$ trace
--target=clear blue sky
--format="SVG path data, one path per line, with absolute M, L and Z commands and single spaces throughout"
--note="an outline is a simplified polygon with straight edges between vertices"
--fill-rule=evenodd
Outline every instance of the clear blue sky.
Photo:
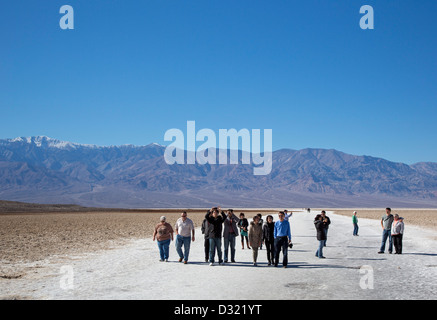
M 163 143 L 165 130 L 172 128 L 184 129 L 188 120 L 195 120 L 198 128 L 273 129 L 273 147 L 299 149 L 308 147 L 333 148 L 352 154 L 376 156 L 399 162 L 437 161 L 437 1 L 433 0 L 280 0 L 149 0 L 139 1 L 79 0 L 45 1 L 3 0 L 0 12 L 0 138 L 40 135 L 76 142 L 103 145 Z M 66 3 L 75 9 L 75 30 L 61 30 L 59 26 L 59 8 Z M 375 12 L 375 29 L 363 31 L 359 28 L 360 7 L 366 4 L 373 5 Z

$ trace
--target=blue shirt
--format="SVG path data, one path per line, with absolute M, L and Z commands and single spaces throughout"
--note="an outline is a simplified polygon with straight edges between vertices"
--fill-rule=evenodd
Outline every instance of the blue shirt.
M 277 221 L 275 222 L 274 231 L 274 238 L 286 236 L 288 236 L 289 239 L 291 239 L 291 234 L 290 225 L 288 221 L 284 220 L 285 221 Z

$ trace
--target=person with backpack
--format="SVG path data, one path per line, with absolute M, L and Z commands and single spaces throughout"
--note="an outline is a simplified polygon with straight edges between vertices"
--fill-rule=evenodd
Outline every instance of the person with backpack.
M 326 234 L 325 230 L 327 227 L 327 219 L 325 218 L 320 214 L 319 214 L 315 217 L 314 224 L 316 229 L 317 235 L 317 240 L 319 241 L 319 245 L 317 250 L 315 254 L 315 256 L 321 259 L 324 259 L 323 252 L 324 244 L 326 240 Z

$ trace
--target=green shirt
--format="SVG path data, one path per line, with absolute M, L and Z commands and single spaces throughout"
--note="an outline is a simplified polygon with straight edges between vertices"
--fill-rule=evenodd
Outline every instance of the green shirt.
M 352 218 L 352 222 L 354 223 L 358 223 L 358 219 L 356 215 L 353 215 Z

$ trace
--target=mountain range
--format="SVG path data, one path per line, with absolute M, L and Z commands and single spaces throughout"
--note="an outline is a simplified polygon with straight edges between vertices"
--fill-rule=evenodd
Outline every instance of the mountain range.
M 437 207 L 437 163 L 423 162 L 410 165 L 393 162 L 376 157 L 351 155 L 332 149 L 304 149 L 300 150 L 282 149 L 272 153 L 272 173 L 265 176 L 253 176 L 253 165 L 242 164 L 212 165 L 168 165 L 164 160 L 165 147 L 154 143 L 144 146 L 125 145 L 119 146 L 101 146 L 80 144 L 62 141 L 43 136 L 0 140 L 0 196 L 1 200 L 122 208 L 179 208 L 210 207 L 214 205 L 225 207 L 352 207 Z

